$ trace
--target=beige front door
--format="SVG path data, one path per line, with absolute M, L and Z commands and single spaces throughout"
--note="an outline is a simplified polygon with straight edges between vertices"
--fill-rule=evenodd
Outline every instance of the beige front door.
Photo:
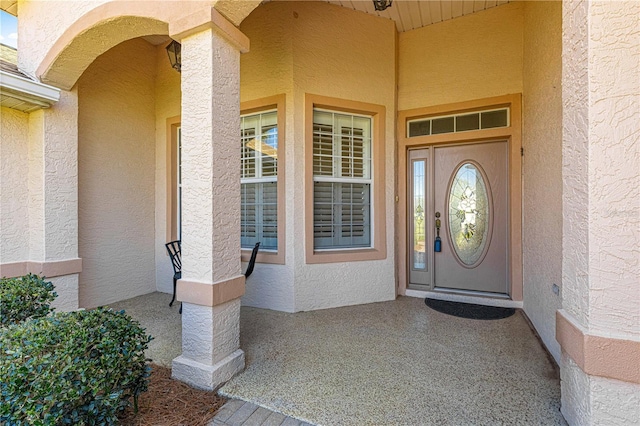
M 441 218 L 441 252 L 434 253 L 435 289 L 473 291 L 490 293 L 507 294 L 509 289 L 508 258 L 509 254 L 508 239 L 508 145 L 506 141 L 470 144 L 434 148 L 434 216 L 439 211 Z
M 409 200 L 409 287 L 442 291 L 490 293 L 504 295 L 509 293 L 508 198 L 508 145 L 505 141 L 429 147 L 409 152 L 408 176 Z M 441 229 L 436 228 L 438 216 Z M 435 242 L 439 234 L 440 242 Z

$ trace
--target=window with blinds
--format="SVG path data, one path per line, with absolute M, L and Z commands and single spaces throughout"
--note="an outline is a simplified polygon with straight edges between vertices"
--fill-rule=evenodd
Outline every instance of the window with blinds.
M 371 147 L 372 117 L 352 115 L 319 109 L 314 109 L 313 122 L 313 152 L 314 208 L 313 214 L 314 226 L 314 249 L 330 249 L 371 247 L 371 195 L 372 185 L 371 162 Z
M 278 143 L 277 110 L 241 116 L 241 248 L 252 248 L 256 242 L 261 242 L 261 250 L 277 250 L 278 246 L 277 232 L 278 228 L 277 217 L 277 153 Z

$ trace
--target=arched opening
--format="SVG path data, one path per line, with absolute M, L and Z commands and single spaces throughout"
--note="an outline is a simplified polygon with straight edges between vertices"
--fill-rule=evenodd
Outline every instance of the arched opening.
M 78 102 L 78 134 L 79 254 L 85 263 L 80 278 L 79 297 L 80 307 L 92 307 L 111 303 L 156 291 L 159 285 L 164 291 L 171 292 L 171 275 L 170 264 L 164 252 L 164 234 L 161 230 L 163 222 L 157 211 L 162 212 L 163 185 L 157 182 L 158 157 L 165 154 L 164 143 L 156 143 L 165 136 L 157 134 L 156 129 L 165 129 L 157 122 L 164 122 L 165 106 L 172 99 L 173 110 L 165 114 L 177 115 L 180 107 L 180 75 L 170 67 L 164 47 L 168 37 L 156 36 L 128 40 L 108 50 L 89 65 L 77 82 Z
M 98 56 L 122 42 L 138 37 L 159 34 L 169 34 L 169 23 L 183 20 L 200 19 L 202 15 L 211 14 L 211 2 L 163 2 L 161 6 L 153 2 L 125 2 L 111 1 L 96 7 L 71 24 L 47 52 L 37 69 L 36 74 L 42 82 L 67 90 L 71 89 L 83 72 Z M 261 2 L 256 0 L 242 2 L 230 1 L 217 2 L 213 7 L 235 25 L 239 25 Z
M 82 74 L 96 58 L 113 47 L 127 40 L 144 36 L 160 34 L 168 34 L 168 24 L 160 20 L 136 16 L 118 16 L 92 23 L 96 11 L 92 11 L 72 26 L 58 39 L 37 70 L 37 74 L 43 82 L 68 90 L 72 88 Z

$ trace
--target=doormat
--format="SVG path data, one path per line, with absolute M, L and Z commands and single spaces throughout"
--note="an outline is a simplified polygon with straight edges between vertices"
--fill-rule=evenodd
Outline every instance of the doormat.
M 466 303 L 433 299 L 425 298 L 425 302 L 427 306 L 439 312 L 458 317 L 471 319 L 488 320 L 502 319 L 512 316 L 515 312 L 514 308 L 497 307 Z

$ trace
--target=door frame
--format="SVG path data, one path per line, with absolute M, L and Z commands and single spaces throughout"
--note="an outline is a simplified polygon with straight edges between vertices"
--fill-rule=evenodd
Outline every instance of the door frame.
M 522 252 L 522 133 L 521 118 L 522 112 L 521 93 L 450 104 L 398 111 L 397 130 L 398 149 L 396 221 L 396 258 L 398 274 L 397 295 L 405 295 L 407 290 L 409 258 L 408 247 L 408 189 L 407 181 L 408 159 L 408 150 L 437 145 L 498 140 L 506 140 L 508 144 L 509 168 L 508 198 L 510 224 L 508 240 L 510 249 L 508 261 L 510 272 L 510 286 L 508 292 L 512 301 L 523 301 Z M 434 116 L 449 115 L 503 107 L 508 107 L 510 119 L 508 127 L 413 137 L 407 137 L 407 122 L 414 119 Z

